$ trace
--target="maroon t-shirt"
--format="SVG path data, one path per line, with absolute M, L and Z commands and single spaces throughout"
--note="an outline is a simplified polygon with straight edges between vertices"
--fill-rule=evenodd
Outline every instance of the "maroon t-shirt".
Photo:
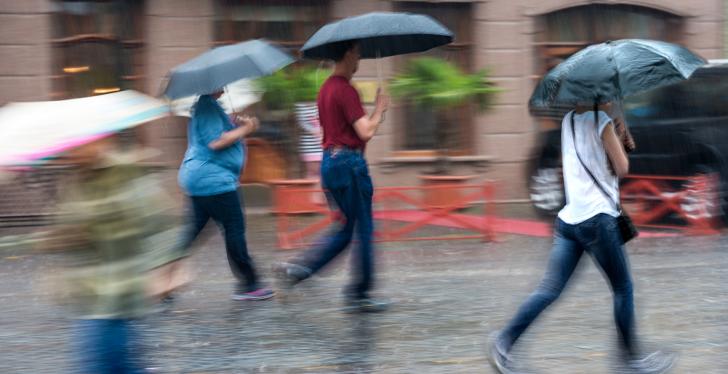
M 366 143 L 358 137 L 353 125 L 356 121 L 366 115 L 362 105 L 358 91 L 354 88 L 346 78 L 339 76 L 332 76 L 321 86 L 317 101 L 320 123 L 323 130 L 323 149 L 338 146 L 345 146 L 350 148 L 363 150 Z

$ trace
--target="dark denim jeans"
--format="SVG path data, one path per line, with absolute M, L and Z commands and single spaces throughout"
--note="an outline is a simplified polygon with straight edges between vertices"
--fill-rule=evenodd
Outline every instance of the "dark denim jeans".
M 78 362 L 76 372 L 86 374 L 134 374 L 143 372 L 134 351 L 137 336 L 131 326 L 131 321 L 126 319 L 84 319 L 76 322 L 77 343 Z
M 241 283 L 240 291 L 253 291 L 259 288 L 258 280 L 252 260 L 248 253 L 245 232 L 245 217 L 242 211 L 240 198 L 236 190 L 226 193 L 209 196 L 191 196 L 191 210 L 184 247 L 188 248 L 212 217 L 224 235 L 228 262 L 233 273 Z
M 359 241 L 358 250 L 352 253 L 352 264 L 355 274 L 351 285 L 347 291 L 348 296 L 355 298 L 367 298 L 373 282 L 373 253 L 372 240 L 373 230 L 372 203 L 373 187 L 366 161 L 359 152 L 348 150 L 341 150 L 337 152 L 325 151 L 321 167 L 322 183 L 328 190 L 329 194 L 345 217 L 345 221 L 337 232 L 328 237 L 320 248 L 314 248 L 304 255 L 302 263 L 314 273 L 318 271 L 343 252 L 351 241 L 355 230 Z
M 614 315 L 620 339 L 620 345 L 629 357 L 635 353 L 633 290 L 629 266 L 615 218 L 606 214 L 600 214 L 586 221 L 576 225 L 567 224 L 559 219 L 556 220 L 553 248 L 549 258 L 546 273 L 537 289 L 530 295 L 504 330 L 501 336 L 508 350 L 540 313 L 559 297 L 576 267 L 585 250 L 590 254 L 609 282 L 613 293 Z

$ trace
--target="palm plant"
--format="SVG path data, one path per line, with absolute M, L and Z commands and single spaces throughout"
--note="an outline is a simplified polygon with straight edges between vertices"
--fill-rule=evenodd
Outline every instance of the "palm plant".
M 466 74 L 450 62 L 438 58 L 424 57 L 411 60 L 406 67 L 403 73 L 396 76 L 390 83 L 390 91 L 394 97 L 407 100 L 420 109 L 431 110 L 435 116 L 437 131 L 436 135 L 439 144 L 437 173 L 443 173 L 447 168 L 447 153 L 451 140 L 452 133 L 458 129 L 452 124 L 446 123 L 445 113 L 449 110 L 468 104 L 475 104 L 479 110 L 484 111 L 489 107 L 494 94 L 500 91 L 488 78 L 488 73 L 484 70 L 474 74 Z
M 317 69 L 310 67 L 304 67 L 302 68 L 294 69 L 289 74 L 290 80 L 292 84 L 292 96 L 295 103 L 315 102 L 319 91 L 324 82 L 330 76 L 331 71 L 327 69 Z
M 293 66 L 280 70 L 271 75 L 256 79 L 256 87 L 263 92 L 262 100 L 267 110 L 269 119 L 273 120 L 282 132 L 279 141 L 279 145 L 282 149 L 290 165 L 299 165 L 298 142 L 301 130 L 297 124 L 294 114 L 296 106 L 303 103 L 310 105 L 315 101 L 321 86 L 331 73 L 330 71 L 306 66 Z M 299 169 L 295 174 L 301 174 Z
M 329 70 L 318 69 L 311 67 L 291 67 L 291 68 L 280 70 L 271 75 L 257 79 L 257 87 L 264 93 L 262 99 L 268 109 L 273 110 L 283 110 L 290 111 L 295 103 L 314 102 L 316 98 L 321 86 L 331 73 Z
M 293 104 L 292 88 L 293 84 L 289 77 L 290 74 L 285 70 L 279 70 L 273 74 L 257 79 L 255 83 L 258 89 L 263 93 L 262 100 L 267 110 L 274 111 L 286 111 L 290 110 Z

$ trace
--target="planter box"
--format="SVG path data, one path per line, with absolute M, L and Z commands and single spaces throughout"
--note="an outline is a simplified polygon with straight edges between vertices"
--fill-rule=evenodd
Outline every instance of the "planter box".
M 469 176 L 437 175 L 419 175 L 423 187 L 431 187 L 423 189 L 423 203 L 428 206 L 442 208 L 451 206 L 462 198 L 464 193 L 462 189 L 457 187 L 467 184 L 473 177 Z
M 316 203 L 315 196 L 321 193 L 316 190 L 318 186 L 318 179 L 281 179 L 269 181 L 273 189 L 273 207 L 272 212 L 276 214 L 298 214 L 319 212 L 321 209 L 320 205 Z M 310 191 L 294 193 L 295 190 L 312 190 Z
M 271 180 L 284 179 L 287 173 L 286 161 L 275 146 L 267 141 L 259 138 L 247 138 L 246 143 L 247 152 L 244 170 L 240 177 L 241 184 L 250 183 L 266 183 Z

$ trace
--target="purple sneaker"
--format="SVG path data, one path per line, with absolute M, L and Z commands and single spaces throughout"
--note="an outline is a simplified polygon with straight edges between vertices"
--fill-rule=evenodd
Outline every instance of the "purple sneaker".
M 272 289 L 268 288 L 261 288 L 254 291 L 246 292 L 237 292 L 232 295 L 232 299 L 241 301 L 244 300 L 253 300 L 253 301 L 270 299 L 276 294 Z

